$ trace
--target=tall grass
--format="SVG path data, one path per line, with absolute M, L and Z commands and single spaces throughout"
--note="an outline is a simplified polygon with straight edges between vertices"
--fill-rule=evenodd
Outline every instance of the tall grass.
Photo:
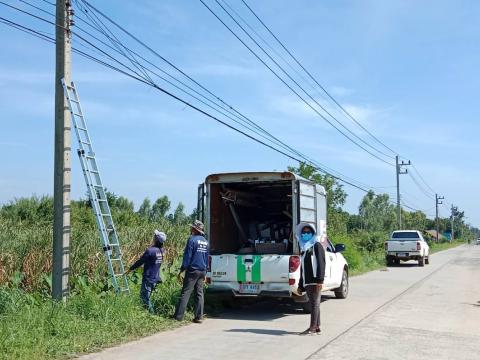
M 99 243 L 99 236 L 92 217 L 87 214 L 87 209 L 78 209 L 73 214 L 73 229 L 70 252 L 71 256 L 71 270 L 70 279 L 71 295 L 65 304 L 52 301 L 50 297 L 51 286 L 52 226 L 51 221 L 12 218 L 0 215 L 0 359 L 48 359 L 65 358 L 79 353 L 93 351 L 114 344 L 150 334 L 177 325 L 171 320 L 180 290 L 180 285 L 175 276 L 179 269 L 181 256 L 189 231 L 188 224 L 175 224 L 165 218 L 154 222 L 139 217 L 135 214 L 122 214 L 130 219 L 117 221 L 117 228 L 126 265 L 132 263 L 151 244 L 154 228 L 167 232 L 166 252 L 162 269 L 163 283 L 158 285 L 152 296 L 156 314 L 151 315 L 142 308 L 139 298 L 141 271 L 129 275 L 132 295 L 116 296 L 110 286 L 104 256 Z M 189 311 L 186 316 L 187 321 L 193 317 Z

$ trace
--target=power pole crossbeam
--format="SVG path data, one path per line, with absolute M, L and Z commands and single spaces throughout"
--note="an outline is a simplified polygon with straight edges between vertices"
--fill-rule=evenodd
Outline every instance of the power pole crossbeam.
M 64 78 L 70 82 L 71 54 L 71 37 L 70 29 L 72 10 L 70 0 L 56 0 L 56 57 L 55 80 L 55 117 L 54 172 L 54 213 L 53 236 L 52 283 L 52 298 L 58 300 L 65 300 L 69 292 L 68 280 L 70 269 L 70 261 L 69 257 L 71 232 L 71 205 L 70 201 L 71 181 L 71 124 L 70 113 L 64 95 L 61 79 Z

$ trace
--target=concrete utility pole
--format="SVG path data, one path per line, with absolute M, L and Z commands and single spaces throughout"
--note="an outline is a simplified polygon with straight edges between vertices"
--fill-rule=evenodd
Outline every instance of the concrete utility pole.
M 397 195 L 397 218 L 398 230 L 401 230 L 402 226 L 401 219 L 401 214 L 400 187 L 399 176 L 403 174 L 407 174 L 408 173 L 408 169 L 402 170 L 402 166 L 407 166 L 411 164 L 410 159 L 407 163 L 403 161 L 399 164 L 399 157 L 397 154 L 396 159 L 396 173 Z
M 439 200 L 443 200 L 445 198 L 442 196 L 438 196 L 438 194 L 435 194 L 436 200 L 436 241 L 438 244 L 439 240 L 439 226 L 438 209 L 438 205 L 444 204 L 443 203 L 443 202 Z
M 455 214 L 458 208 L 453 206 L 453 203 L 451 206 L 451 241 L 454 241 L 454 222 Z
M 54 210 L 53 243 L 52 298 L 59 300 L 65 300 L 69 292 L 68 282 L 70 263 L 71 211 L 70 199 L 71 183 L 71 120 L 61 81 L 63 77 L 66 83 L 70 83 L 71 54 L 71 33 L 69 29 L 72 24 L 71 16 L 73 15 L 70 0 L 56 0 L 56 57 L 55 90 L 55 129 L 54 162 Z

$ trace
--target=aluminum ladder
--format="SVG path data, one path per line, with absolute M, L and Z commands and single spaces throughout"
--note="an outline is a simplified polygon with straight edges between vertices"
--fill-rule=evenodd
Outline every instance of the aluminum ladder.
M 117 293 L 129 292 L 128 280 L 125 274 L 125 270 L 123 262 L 121 249 L 117 233 L 114 224 L 107 198 L 105 189 L 101 180 L 100 174 L 85 118 L 82 111 L 79 97 L 75 86 L 73 82 L 69 85 L 62 79 L 62 84 L 67 101 L 72 121 L 78 142 L 79 149 L 77 151 L 80 161 L 88 191 L 92 208 L 94 212 L 101 241 L 113 287 Z

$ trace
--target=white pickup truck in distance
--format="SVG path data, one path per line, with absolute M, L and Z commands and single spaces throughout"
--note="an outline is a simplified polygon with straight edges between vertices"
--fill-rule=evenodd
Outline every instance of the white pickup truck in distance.
M 401 262 L 399 261 L 417 260 L 419 266 L 424 266 L 424 264 L 429 264 L 429 247 L 427 243 L 420 232 L 416 230 L 401 230 L 392 232 L 390 239 L 385 244 L 385 254 L 388 267 Z

